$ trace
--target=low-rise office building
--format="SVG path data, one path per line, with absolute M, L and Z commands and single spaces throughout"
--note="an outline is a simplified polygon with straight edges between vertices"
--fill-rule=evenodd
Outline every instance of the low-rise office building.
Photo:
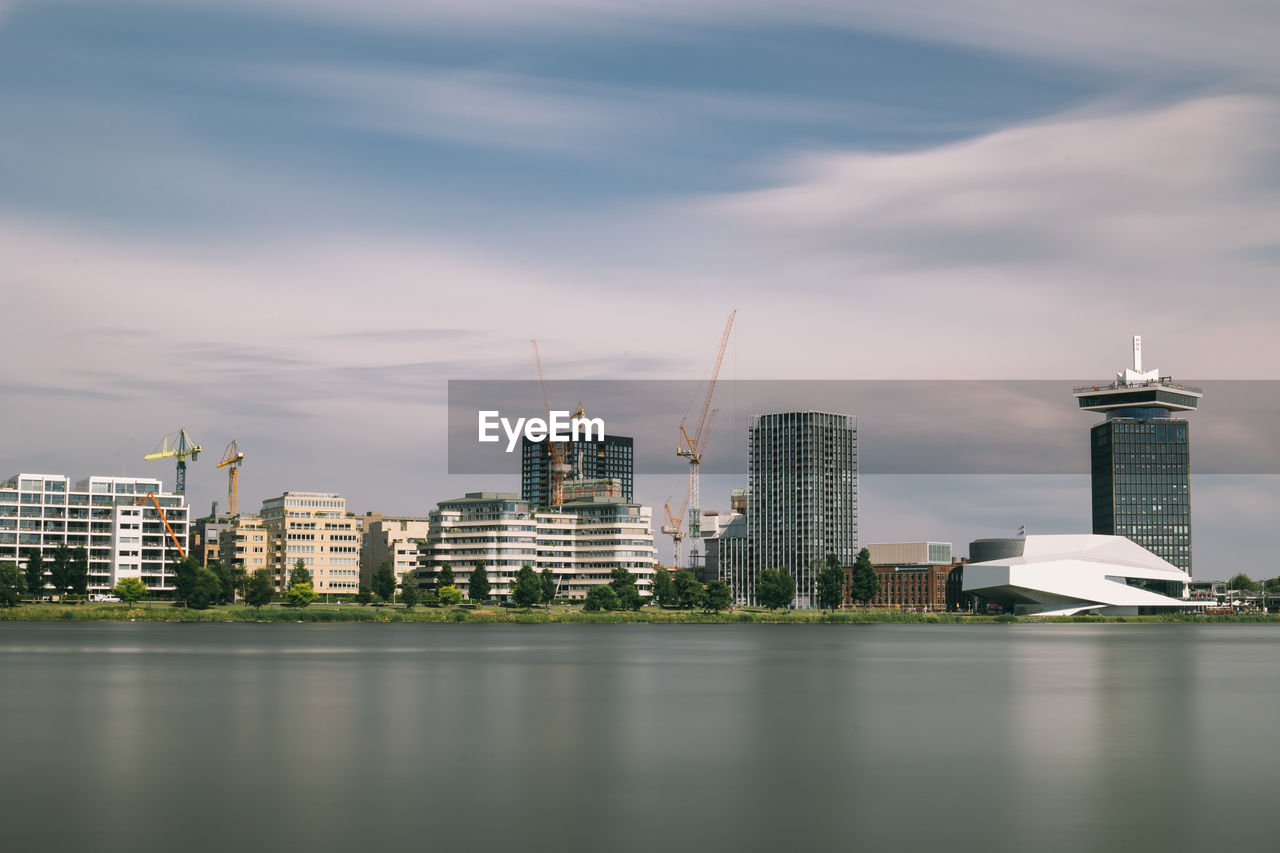
M 74 483 L 66 475 L 21 473 L 0 484 L 0 560 L 13 561 L 24 567 L 31 550 L 38 549 L 47 563 L 59 545 L 88 550 L 90 593 L 106 593 L 122 578 L 138 578 L 153 592 L 172 592 L 177 561 L 189 545 L 189 515 L 184 496 L 164 491 L 161 481 L 151 478 L 92 476 Z M 156 504 L 163 509 L 164 518 L 156 511 Z M 166 529 L 166 520 L 173 536 Z
M 871 606 L 897 608 L 920 611 L 941 611 L 962 609 L 958 578 L 952 579 L 962 563 L 953 557 L 951 543 L 931 542 L 909 542 L 905 543 L 881 543 L 868 545 L 869 554 L 879 582 L 879 589 L 875 598 L 870 602 Z M 846 607 L 853 604 L 849 597 L 849 585 L 846 584 Z M 846 577 L 852 575 L 852 567 L 846 567 Z

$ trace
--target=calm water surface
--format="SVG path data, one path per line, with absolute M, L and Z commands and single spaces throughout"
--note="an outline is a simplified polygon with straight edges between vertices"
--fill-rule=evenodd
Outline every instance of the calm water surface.
M 1277 849 L 1274 814 L 1280 801 L 1280 626 L 1099 625 L 1028 626 L 218 625 L 0 623 L 0 813 L 6 850 L 371 850 L 389 849 L 624 850 L 1162 850 Z

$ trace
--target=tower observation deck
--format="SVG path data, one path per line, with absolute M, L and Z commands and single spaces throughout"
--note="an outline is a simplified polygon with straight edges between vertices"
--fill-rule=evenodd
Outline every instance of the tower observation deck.
M 1127 537 L 1190 574 L 1191 565 L 1188 422 L 1174 415 L 1197 410 L 1202 394 L 1201 388 L 1174 382 L 1155 369 L 1143 370 L 1141 337 L 1133 337 L 1133 366 L 1117 373 L 1114 382 L 1073 388 L 1080 409 L 1105 414 L 1106 420 L 1091 427 L 1091 460 L 1093 533 Z M 1181 594 L 1167 589 L 1165 594 Z
M 1195 411 L 1203 394 L 1200 388 L 1173 382 L 1170 376 L 1160 376 L 1157 369 L 1143 371 L 1141 341 L 1141 336 L 1133 336 L 1133 366 L 1117 373 L 1114 382 L 1076 387 L 1073 391 L 1080 409 L 1108 414 L 1108 419 L 1117 416 L 1148 418 L 1170 417 L 1170 413 Z

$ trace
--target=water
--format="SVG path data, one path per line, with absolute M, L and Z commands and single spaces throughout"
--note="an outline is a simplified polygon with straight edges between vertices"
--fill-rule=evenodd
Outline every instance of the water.
M 394 848 L 544 850 L 1152 850 L 1275 849 L 1271 822 L 1280 774 L 1280 627 L 1163 625 L 949 626 L 340 625 L 0 623 L 0 812 L 5 850 L 371 850 Z

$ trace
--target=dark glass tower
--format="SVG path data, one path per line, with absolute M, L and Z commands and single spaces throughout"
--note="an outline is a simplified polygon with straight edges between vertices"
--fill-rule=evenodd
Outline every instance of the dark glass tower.
M 616 479 L 621 481 L 623 500 L 630 502 L 633 498 L 633 437 L 605 435 L 603 441 L 580 440 L 567 442 L 561 445 L 564 450 L 564 460 L 570 467 L 569 479 Z M 550 456 L 546 442 L 535 442 L 522 438 L 522 483 L 521 498 L 538 506 L 550 506 Z
M 1091 428 L 1091 461 L 1093 533 L 1124 536 L 1189 574 L 1192 570 L 1189 476 L 1188 421 L 1174 417 L 1175 413 L 1195 411 L 1202 396 L 1199 388 L 1175 383 L 1155 370 L 1142 371 L 1141 337 L 1134 337 L 1134 367 L 1118 374 L 1115 382 L 1073 389 L 1081 409 L 1105 414 L 1107 419 Z

